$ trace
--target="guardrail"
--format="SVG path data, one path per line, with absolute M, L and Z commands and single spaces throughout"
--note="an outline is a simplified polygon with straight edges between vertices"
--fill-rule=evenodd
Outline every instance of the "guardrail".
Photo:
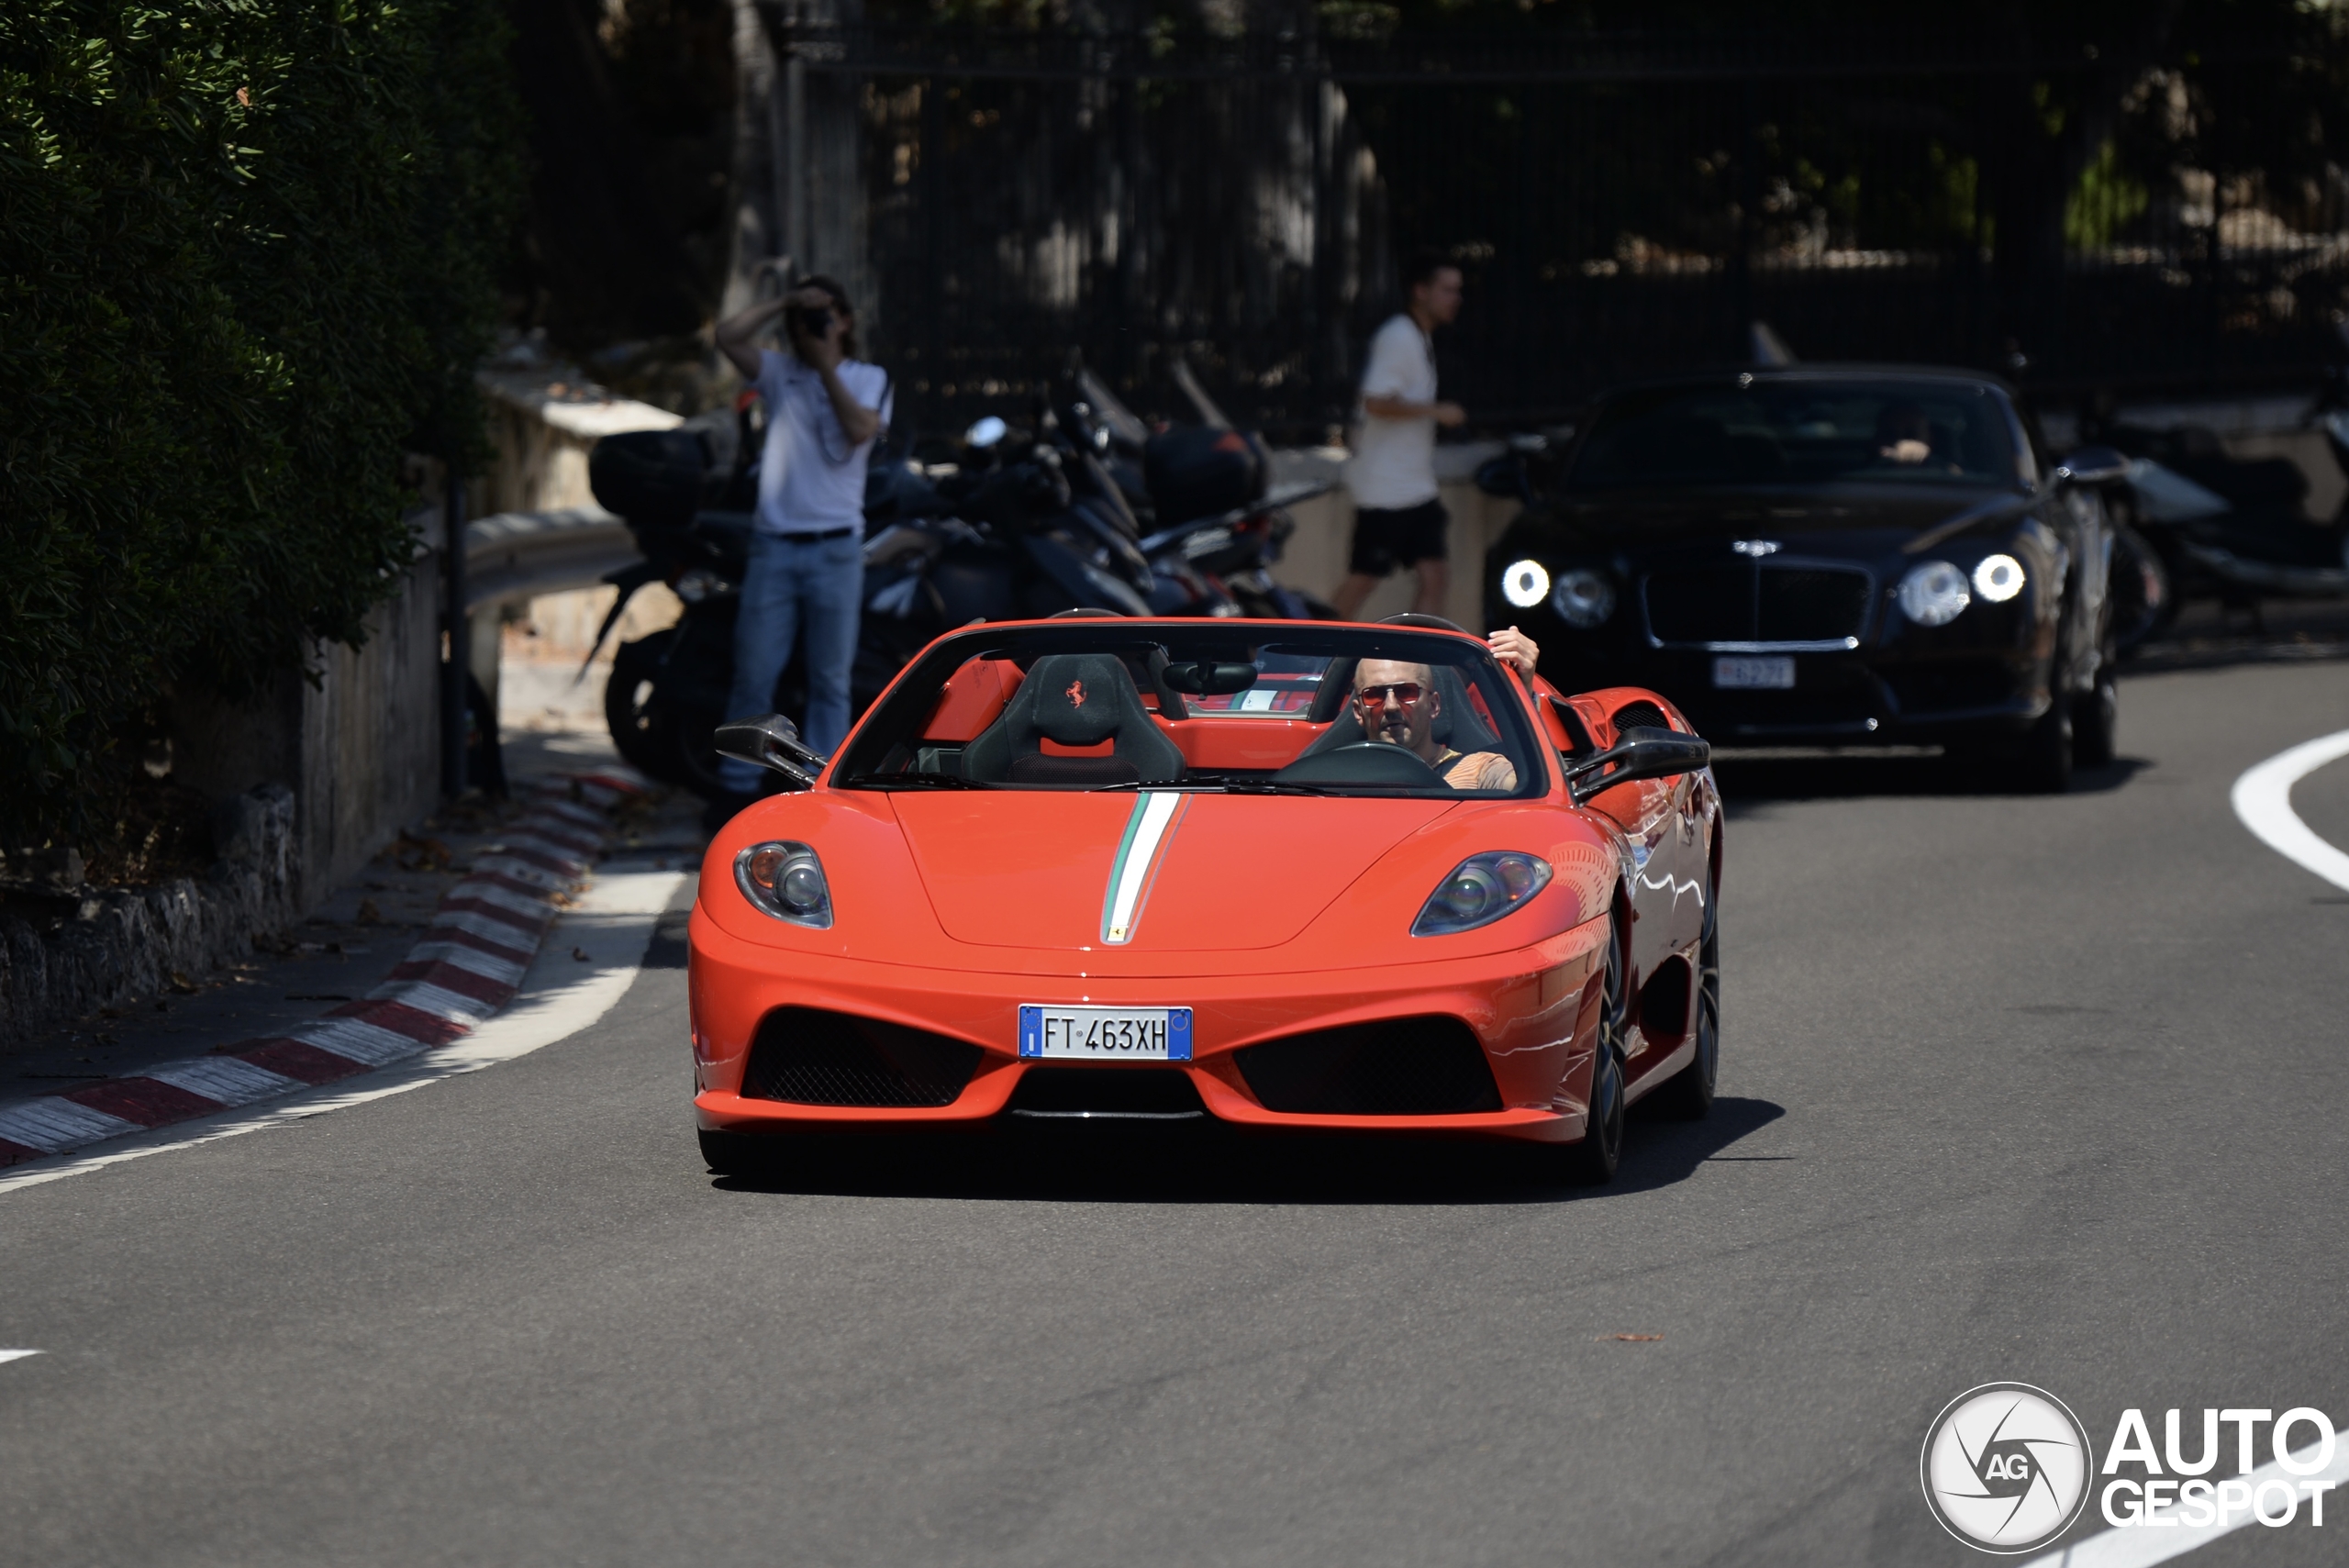
M 638 560 L 640 553 L 622 519 L 596 506 L 543 511 L 498 513 L 472 521 L 465 527 L 465 610 L 469 615 L 508 603 L 598 584 L 606 573 Z

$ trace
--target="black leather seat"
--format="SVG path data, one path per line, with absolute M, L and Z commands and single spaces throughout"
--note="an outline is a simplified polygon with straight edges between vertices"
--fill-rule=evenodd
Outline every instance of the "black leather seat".
M 1499 739 L 1484 722 L 1470 701 L 1465 681 L 1455 667 L 1432 665 L 1433 684 L 1441 700 L 1441 710 L 1431 728 L 1437 744 L 1467 754 L 1501 750 Z M 1330 728 L 1299 754 L 1298 761 L 1366 740 L 1352 699 L 1352 684 L 1358 660 L 1334 659 L 1324 672 L 1313 703 L 1306 717 L 1312 722 L 1328 722 Z
M 1096 785 L 1122 783 L 1164 784 L 1179 778 L 1186 768 L 1181 751 L 1161 732 L 1141 703 L 1131 674 L 1121 659 L 1108 654 L 1060 654 L 1039 659 L 1001 716 L 966 747 L 962 759 L 963 775 L 980 782 L 1027 784 Z M 1046 740 L 1065 747 L 1112 745 L 1108 754 L 1089 756 L 1051 755 L 1041 749 Z

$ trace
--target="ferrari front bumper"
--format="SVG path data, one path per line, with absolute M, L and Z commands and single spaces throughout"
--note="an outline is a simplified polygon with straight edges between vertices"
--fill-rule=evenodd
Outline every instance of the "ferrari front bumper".
M 1023 1075 L 1037 1065 L 1098 1073 L 1184 1072 L 1210 1117 L 1239 1125 L 1358 1130 L 1475 1133 L 1542 1141 L 1570 1141 L 1581 1136 L 1608 923 L 1601 917 L 1524 948 L 1490 955 L 1350 970 L 1217 977 L 1211 954 L 1175 955 L 1169 968 L 1195 956 L 1197 962 L 1165 977 L 1106 979 L 936 969 L 779 951 L 731 936 L 697 908 L 691 924 L 690 985 L 697 1124 L 705 1130 L 745 1133 L 979 1122 L 1004 1114 Z M 1442 1114 L 1354 1115 L 1271 1110 L 1251 1088 L 1235 1052 L 1297 1035 L 1397 1018 L 1455 1018 L 1475 1035 L 1497 1092 L 1497 1109 Z M 785 1007 L 810 1009 L 913 1029 L 977 1049 L 977 1064 L 947 1104 L 880 1106 L 807 1103 L 744 1091 L 753 1042 L 769 1014 Z M 1192 1009 L 1192 1061 L 1174 1063 L 1027 1063 L 1016 1054 L 1018 1008 L 1033 1003 Z

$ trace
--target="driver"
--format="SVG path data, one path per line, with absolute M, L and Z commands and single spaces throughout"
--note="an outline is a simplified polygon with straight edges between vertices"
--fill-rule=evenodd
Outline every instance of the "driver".
M 1442 745 L 1433 739 L 1434 723 L 1443 709 L 1430 665 L 1387 660 L 1363 660 L 1355 668 L 1352 695 L 1356 715 L 1367 740 L 1399 745 L 1420 758 L 1453 789 L 1514 790 L 1519 778 L 1508 758 L 1497 751 L 1464 753 Z M 1514 627 L 1490 636 L 1495 655 L 1531 675 L 1538 657 L 1538 647 Z

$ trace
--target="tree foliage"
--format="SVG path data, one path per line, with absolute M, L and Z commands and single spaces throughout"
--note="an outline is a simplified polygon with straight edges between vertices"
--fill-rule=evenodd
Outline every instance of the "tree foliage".
M 395 589 L 417 546 L 401 520 L 400 454 L 410 449 L 470 453 L 483 428 L 471 374 L 495 325 L 496 275 L 518 199 L 519 132 L 500 6 L 459 0 L 14 0 L 0 11 L 0 829 L 20 840 L 70 823 L 113 772 L 122 739 L 174 693 L 203 685 L 233 694 L 274 672 L 301 667 L 320 639 L 358 643 L 369 608 Z

